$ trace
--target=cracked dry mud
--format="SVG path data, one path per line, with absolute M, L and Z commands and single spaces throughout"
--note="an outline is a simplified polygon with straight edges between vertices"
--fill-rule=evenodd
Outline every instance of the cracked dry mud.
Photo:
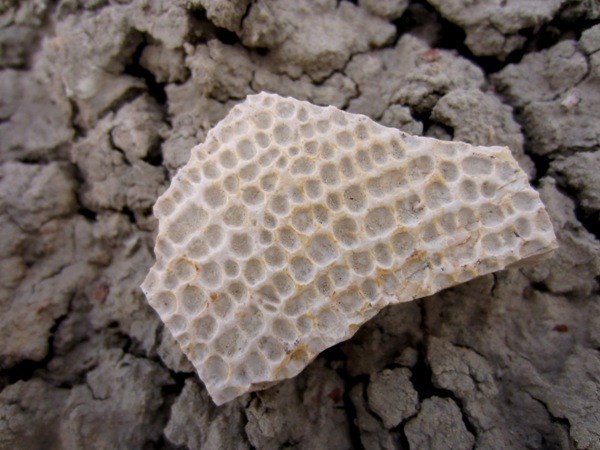
M 65 448 L 234 448 L 497 449 L 501 448 L 600 449 L 600 243 L 596 228 L 600 214 L 598 175 L 600 168 L 600 5 L 594 0 L 510 0 L 503 2 L 441 1 L 221 0 L 44 1 L 10 0 L 0 3 L 0 429 L 0 449 Z M 249 394 L 216 408 L 192 367 L 146 301 L 139 287 L 154 260 L 152 249 L 157 224 L 150 209 L 195 144 L 246 95 L 264 90 L 367 115 L 380 123 L 412 133 L 481 145 L 508 145 L 540 193 L 553 222 L 560 245 L 553 258 L 530 267 L 488 275 L 421 300 L 386 308 L 350 340 L 325 351 L 301 374 L 264 391 Z

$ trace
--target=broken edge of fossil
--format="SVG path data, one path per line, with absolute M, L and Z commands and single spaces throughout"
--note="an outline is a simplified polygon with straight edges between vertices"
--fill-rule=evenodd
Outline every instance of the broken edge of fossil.
M 358 328 L 386 305 L 412 300 L 520 262 L 535 260 L 556 248 L 556 239 L 544 205 L 507 148 L 477 146 L 413 136 L 379 125 L 366 117 L 271 94 L 251 95 L 208 133 L 206 141 L 193 149 L 188 163 L 176 174 L 168 190 L 158 200 L 153 211 L 160 221 L 155 250 L 157 260 L 141 288 L 196 369 L 216 404 L 221 404 L 247 392 L 266 388 L 275 382 L 296 375 L 323 350 L 352 336 Z

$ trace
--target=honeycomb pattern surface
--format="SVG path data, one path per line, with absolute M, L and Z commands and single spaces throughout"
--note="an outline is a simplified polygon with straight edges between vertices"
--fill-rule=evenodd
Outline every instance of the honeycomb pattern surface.
M 155 250 L 156 260 L 141 288 L 196 369 L 216 404 L 221 404 L 247 392 L 268 387 L 279 380 L 295 376 L 323 350 L 354 335 L 358 327 L 387 305 L 412 300 L 487 273 L 542 257 L 556 247 L 554 231 L 540 198 L 506 147 L 481 147 L 414 136 L 379 125 L 366 117 L 271 94 L 251 95 L 210 131 L 205 142 L 193 148 L 189 162 L 175 176 L 168 190 L 160 197 L 153 210 L 160 222 Z

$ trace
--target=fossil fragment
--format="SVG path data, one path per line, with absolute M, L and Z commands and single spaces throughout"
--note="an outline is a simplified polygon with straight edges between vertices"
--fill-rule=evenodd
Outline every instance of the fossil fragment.
M 261 389 L 297 374 L 323 350 L 354 335 L 359 326 L 387 305 L 412 300 L 490 272 L 542 257 L 556 247 L 555 235 L 544 206 L 506 147 L 480 147 L 413 136 L 377 124 L 366 117 L 265 93 L 250 96 L 209 132 L 206 141 L 192 150 L 189 162 L 175 176 L 168 190 L 158 200 L 153 211 L 160 221 L 155 250 L 157 260 L 141 288 L 196 369 L 216 404 L 221 404 L 249 391 Z

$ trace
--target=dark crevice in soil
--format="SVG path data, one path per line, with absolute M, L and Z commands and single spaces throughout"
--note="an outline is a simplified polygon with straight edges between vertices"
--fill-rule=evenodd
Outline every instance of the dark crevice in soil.
M 369 379 L 365 376 L 353 377 L 350 376 L 346 369 L 347 355 L 343 352 L 341 343 L 323 351 L 318 357 L 326 359 L 330 367 L 330 362 L 340 361 L 344 363 L 342 367 L 336 369 L 336 372 L 344 382 L 344 390 L 342 398 L 349 428 L 350 437 L 353 449 L 360 450 L 364 450 L 360 435 L 360 431 L 356 423 L 357 415 L 356 409 L 350 398 L 350 392 L 352 388 L 360 382 L 367 383 Z
M 141 159 L 151 165 L 158 167 L 162 166 L 163 162 L 162 146 L 163 140 L 159 139 L 151 146 L 146 157 Z
M 463 407 L 462 400 L 457 397 L 452 391 L 445 389 L 436 387 L 433 383 L 432 378 L 432 372 L 426 361 L 425 354 L 426 350 L 424 345 L 420 344 L 418 350 L 418 359 L 416 364 L 412 369 L 411 381 L 419 397 L 419 403 L 422 403 L 425 399 L 433 397 L 448 398 L 452 399 L 457 405 L 461 412 L 463 421 L 467 430 L 477 438 L 477 430 L 466 414 Z
M 141 65 L 140 60 L 143 51 L 147 43 L 146 39 L 138 45 L 131 58 L 131 62 L 125 66 L 124 73 L 134 77 L 143 79 L 147 87 L 149 95 L 157 101 L 158 105 L 165 106 L 167 101 L 167 97 L 165 89 L 166 83 L 158 83 L 154 75 L 148 70 Z
M 501 61 L 494 57 L 476 56 L 471 51 L 465 44 L 466 35 L 463 29 L 447 20 L 438 13 L 433 6 L 424 1 L 415 1 L 400 18 L 393 23 L 396 25 L 399 35 L 402 33 L 410 33 L 418 36 L 427 35 L 433 35 L 432 47 L 456 51 L 462 56 L 472 61 L 478 65 L 488 74 L 496 72 L 500 70 L 506 65 L 513 61 L 512 53 L 506 60 Z M 437 25 L 435 32 L 432 34 L 431 27 L 433 23 Z M 430 31 L 426 31 L 425 27 L 430 27 Z
M 80 206 L 77 211 L 78 214 L 94 222 L 97 218 L 97 214 L 96 212 L 82 206 Z
M 591 214 L 587 212 L 580 206 L 579 202 L 576 203 L 575 215 L 577 219 L 587 231 L 594 235 L 597 240 L 600 241 L 600 228 L 597 226 L 600 222 L 600 212 L 596 211 Z
M 223 28 L 215 27 L 214 33 L 216 38 L 221 42 L 227 45 L 233 45 L 241 43 L 240 39 L 235 33 Z
M 348 422 L 350 438 L 353 448 L 357 450 L 363 450 L 364 448 L 361 440 L 360 431 L 356 423 L 357 417 L 357 412 L 355 407 L 350 398 L 350 392 L 353 387 L 357 385 L 360 379 L 350 377 L 344 366 L 344 368 L 337 370 L 338 375 L 344 380 L 344 390 L 342 398 L 347 419 Z
M 576 218 L 585 229 L 594 236 L 600 242 L 600 230 L 598 226 L 600 222 L 600 211 L 589 211 L 583 208 L 578 198 L 578 191 L 570 186 L 567 179 L 564 182 L 559 177 L 557 183 L 559 191 L 571 199 L 576 207 L 574 211 Z
M 465 44 L 466 33 L 462 28 L 441 16 L 434 7 L 422 0 L 417 0 L 411 4 L 403 16 L 394 22 L 397 28 L 398 35 L 408 32 L 419 36 L 434 36 L 434 41 L 429 43 L 434 47 L 456 51 L 463 57 L 477 64 L 488 76 L 501 70 L 509 64 L 519 63 L 526 54 L 546 49 L 565 39 L 578 39 L 583 31 L 600 22 L 600 20 L 591 20 L 584 17 L 572 17 L 568 20 L 558 13 L 553 20 L 539 27 L 532 27 L 521 30 L 518 34 L 526 38 L 526 42 L 522 47 L 514 50 L 506 58 L 502 59 L 491 56 L 477 56 Z M 437 28 L 432 33 L 432 23 Z
M 540 180 L 547 175 L 550 167 L 550 159 L 545 156 L 539 155 L 527 150 L 527 142 L 525 145 L 525 152 L 533 162 L 535 166 L 536 172 L 534 179 L 532 183 L 534 187 L 539 188 Z
M 46 355 L 40 361 L 26 360 L 21 361 L 9 369 L 0 370 L 0 391 L 9 385 L 21 381 L 27 381 L 31 379 L 35 373 L 44 369 L 45 369 L 49 362 L 55 356 L 54 345 L 55 334 L 61 324 L 67 317 L 71 311 L 73 298 L 71 298 L 66 312 L 55 320 L 54 323 L 49 332 L 48 344 L 48 349 Z
M 121 213 L 127 216 L 129 220 L 132 224 L 136 224 L 137 223 L 137 219 L 134 212 L 128 207 L 126 205 L 121 211 Z

